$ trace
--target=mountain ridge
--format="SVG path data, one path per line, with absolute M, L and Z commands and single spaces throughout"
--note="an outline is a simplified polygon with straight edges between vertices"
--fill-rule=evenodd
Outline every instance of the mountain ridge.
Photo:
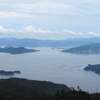
M 32 80 L 27 79 L 23 78 L 10 78 L 8 79 L 0 79 L 0 95 L 8 97 L 10 96 L 14 98 L 24 98 L 22 99 L 28 98 L 32 98 L 43 97 L 47 95 L 55 95 L 58 89 L 59 92 L 60 91 L 63 89 L 67 92 L 70 91 L 69 87 L 67 87 L 67 86 L 63 84 L 59 84 L 51 82 L 44 81 Z
M 15 46 L 20 47 L 18 46 L 23 47 L 62 47 L 75 46 L 79 46 L 84 44 L 99 43 L 100 43 L 100 38 L 70 38 L 62 40 L 42 40 L 31 38 L 33 39 L 29 38 L 24 38 L 20 39 L 12 37 L 13 38 L 0 38 L 0 46 Z
M 94 44 L 90 44 L 82 45 L 77 47 L 73 47 L 68 49 L 62 50 L 62 52 L 70 53 L 83 54 L 100 54 L 100 43 L 96 43 Z

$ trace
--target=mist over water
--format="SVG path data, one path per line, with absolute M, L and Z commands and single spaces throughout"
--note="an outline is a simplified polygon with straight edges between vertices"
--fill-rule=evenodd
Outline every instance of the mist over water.
M 27 78 L 27 79 L 40 80 L 51 81 L 57 83 L 65 84 L 69 87 L 72 87 L 77 88 L 77 86 L 80 86 L 81 89 L 87 91 L 88 91 L 91 93 L 96 92 L 96 88 L 97 88 L 97 92 L 100 92 L 100 75 L 96 74 L 92 72 L 88 72 L 83 70 L 88 64 L 100 64 L 100 55 L 89 55 L 73 54 L 60 52 L 58 52 L 62 50 L 56 48 L 54 49 L 50 48 L 43 47 L 39 48 L 35 48 L 33 49 L 40 50 L 40 52 L 29 53 L 14 55 L 9 54 L 5 53 L 0 53 L 0 70 L 10 71 L 19 70 L 23 73 L 19 74 L 16 74 L 12 77 Z M 10 78 L 7 76 L 0 76 L 0 78 Z

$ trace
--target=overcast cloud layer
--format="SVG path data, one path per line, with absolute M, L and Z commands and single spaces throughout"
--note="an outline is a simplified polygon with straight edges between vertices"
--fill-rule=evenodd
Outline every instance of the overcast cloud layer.
M 48 39 L 54 39 L 56 40 L 70 38 L 80 38 L 100 37 L 100 1 L 98 0 L 74 0 L 50 0 L 0 0 L 0 38 L 4 37 L 8 37 L 27 38 Z

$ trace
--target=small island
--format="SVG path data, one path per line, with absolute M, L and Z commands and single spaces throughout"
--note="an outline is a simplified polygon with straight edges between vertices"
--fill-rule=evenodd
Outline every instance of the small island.
M 76 47 L 74 47 L 67 49 L 61 51 L 63 52 L 69 53 L 82 54 L 100 54 L 100 43 L 95 43 L 97 44 L 92 44 L 84 45 Z
M 24 47 L 9 47 L 1 48 L 0 46 L 0 52 L 8 53 L 13 54 L 18 54 L 27 53 L 39 51 L 40 50 L 31 49 L 27 49 Z
M 100 75 L 100 64 L 92 65 L 90 64 L 83 69 L 86 71 L 91 71 L 95 72 L 95 73 Z
M 13 76 L 15 74 L 21 74 L 21 71 L 8 71 L 0 70 L 0 75 L 11 76 Z

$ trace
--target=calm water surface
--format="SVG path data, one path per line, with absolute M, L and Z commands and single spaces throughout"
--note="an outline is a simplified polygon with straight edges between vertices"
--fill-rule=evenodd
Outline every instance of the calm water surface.
M 14 75 L 14 77 L 17 77 L 30 79 L 37 80 L 42 80 L 51 81 L 57 83 L 66 84 L 67 86 L 77 88 L 77 86 L 80 86 L 81 89 L 87 91 L 92 92 L 90 93 L 96 92 L 96 88 L 97 88 L 97 92 L 100 92 L 100 75 L 98 75 L 92 72 L 87 72 L 82 69 L 89 64 L 100 64 L 100 55 L 86 55 L 74 54 L 58 52 L 62 49 L 58 49 L 46 48 L 40 47 L 42 48 L 34 48 L 41 51 L 39 52 L 32 53 L 13 55 L 5 53 L 0 53 L 0 70 L 5 70 L 9 71 L 20 70 L 22 73 L 19 75 Z M 5 76 L 4 76 L 0 76 L 0 78 L 10 78 Z

